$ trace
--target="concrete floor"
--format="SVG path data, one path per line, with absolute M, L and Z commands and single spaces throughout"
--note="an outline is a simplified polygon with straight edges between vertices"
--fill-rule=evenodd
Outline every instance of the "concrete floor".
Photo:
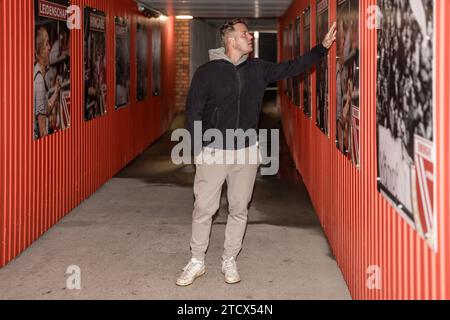
M 177 287 L 173 282 L 190 257 L 189 248 L 193 199 L 192 187 L 195 171 L 194 166 L 174 166 L 170 160 L 170 150 L 173 144 L 168 133 L 50 230 L 15 260 L 0 270 L 0 299 L 350 299 L 350 294 L 327 243 L 304 186 L 295 171 L 285 143 L 281 148 L 281 166 L 279 175 L 271 177 L 258 176 L 249 216 L 249 224 L 244 241 L 244 247 L 238 259 L 242 282 L 235 285 L 225 285 L 220 266 L 227 210 L 225 185 L 220 209 L 214 221 L 207 258 L 207 274 L 196 280 L 192 286 L 184 288 Z M 66 269 L 72 265 L 80 266 L 81 273 L 81 290 L 66 289 Z M 265 105 L 262 122 L 266 128 L 280 127 L 273 99 Z M 178 117 L 173 123 L 173 128 L 181 126 L 184 118 Z

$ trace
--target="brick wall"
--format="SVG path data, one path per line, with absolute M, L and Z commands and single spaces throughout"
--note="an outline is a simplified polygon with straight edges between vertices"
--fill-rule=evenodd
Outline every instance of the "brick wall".
M 175 20 L 175 28 L 176 50 L 176 79 L 175 88 L 176 96 L 175 107 L 177 112 L 184 111 L 185 107 L 185 103 L 189 87 L 190 75 L 189 76 L 190 68 L 190 20 Z

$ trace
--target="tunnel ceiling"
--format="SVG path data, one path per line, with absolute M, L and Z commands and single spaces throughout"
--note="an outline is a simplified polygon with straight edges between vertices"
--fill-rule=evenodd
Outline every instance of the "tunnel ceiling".
M 257 18 L 273 18 L 280 17 L 286 11 L 292 0 L 138 0 L 143 3 L 167 15 L 191 15 L 197 18 L 221 18 L 234 17 Z
M 252 31 L 275 31 L 276 33 L 277 27 L 277 19 L 273 18 L 246 18 L 246 21 L 248 25 L 249 30 Z M 214 27 L 218 29 L 224 22 L 224 18 L 211 18 L 207 19 L 201 19 L 210 24 Z

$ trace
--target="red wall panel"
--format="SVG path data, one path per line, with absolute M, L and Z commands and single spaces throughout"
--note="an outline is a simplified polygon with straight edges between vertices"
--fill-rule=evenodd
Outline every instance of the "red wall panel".
M 162 95 L 153 98 L 150 89 L 147 100 L 136 103 L 135 24 L 138 19 L 149 24 L 150 29 L 153 23 L 139 15 L 135 2 L 131 0 L 72 0 L 70 4 L 79 5 L 83 11 L 85 5 L 104 11 L 107 16 L 107 114 L 86 123 L 83 116 L 83 30 L 71 30 L 71 128 L 36 141 L 33 140 L 33 107 L 34 0 L 1 0 L 0 5 L 0 97 L 1 101 L 0 118 L 0 267 L 8 263 L 59 220 L 99 188 L 154 141 L 167 129 L 174 112 L 174 54 L 173 17 L 162 23 L 162 74 L 161 79 Z M 129 105 L 121 110 L 114 111 L 115 82 L 114 51 L 114 16 L 125 16 L 131 20 L 131 93 Z M 149 57 L 151 60 L 151 28 L 149 32 Z
M 438 253 L 431 250 L 422 239 L 388 203 L 377 190 L 376 115 L 376 65 L 377 47 L 376 30 L 369 30 L 366 26 L 368 5 L 376 5 L 376 0 L 360 0 L 360 86 L 361 103 L 360 138 L 361 166 L 359 170 L 335 148 L 335 96 L 336 48 L 332 48 L 329 53 L 330 115 L 330 137 L 326 137 L 314 124 L 315 112 L 313 107 L 313 121 L 300 113 L 295 123 L 296 108 L 282 92 L 281 97 L 281 111 L 285 136 L 299 144 L 295 148 L 289 143 L 296 165 L 304 180 L 319 218 L 353 297 L 359 299 L 450 299 L 450 226 L 449 222 L 450 204 L 450 115 L 449 106 L 450 79 L 449 52 L 450 36 L 445 21 L 450 18 L 450 4 L 444 0 L 436 0 L 437 65 L 436 138 L 437 155 L 436 170 L 438 237 Z M 279 22 L 279 32 L 310 4 L 312 8 L 312 45 L 315 45 L 315 21 L 316 1 L 295 0 Z M 373 264 L 381 267 L 382 290 L 371 290 L 367 288 L 367 268 Z M 336 0 L 330 0 L 330 21 L 336 21 Z M 312 78 L 313 104 L 315 106 L 315 74 Z M 280 36 L 279 46 L 284 45 Z

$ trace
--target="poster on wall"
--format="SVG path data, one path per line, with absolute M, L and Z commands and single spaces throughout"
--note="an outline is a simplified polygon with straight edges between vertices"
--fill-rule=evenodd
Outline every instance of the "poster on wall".
M 301 20 L 300 22 L 300 17 L 297 17 L 295 21 L 294 29 L 293 48 L 293 58 L 294 58 L 300 55 L 300 26 Z M 300 107 L 301 103 L 301 94 L 300 90 L 301 76 L 299 75 L 294 77 L 293 78 L 292 82 L 293 86 L 293 99 L 294 105 Z
M 87 121 L 106 114 L 106 99 L 107 85 L 106 62 L 106 17 L 104 13 L 95 9 L 86 7 L 84 17 L 84 75 L 85 91 L 84 114 L 84 119 Z
M 283 60 L 285 61 L 289 59 L 289 45 L 288 41 L 289 31 L 288 26 L 286 26 L 283 31 Z M 288 79 L 283 79 L 282 82 L 283 89 L 285 94 L 288 95 Z
M 146 99 L 148 91 L 148 39 L 147 26 L 138 22 L 136 32 L 136 56 L 137 78 L 137 101 L 143 101 Z
M 293 25 L 294 24 L 290 23 L 288 29 L 288 42 L 287 40 L 288 45 L 288 49 L 287 53 L 286 60 L 291 60 L 293 57 Z M 291 101 L 293 100 L 293 79 L 294 78 L 290 77 L 287 80 L 287 84 L 288 92 L 287 94 Z
M 377 125 L 378 187 L 380 191 L 405 219 L 425 239 L 429 246 L 437 250 L 437 231 L 434 195 L 435 191 L 435 132 L 434 128 L 435 104 L 434 92 L 435 52 L 434 48 L 435 38 L 435 2 L 431 0 L 377 0 L 383 16 L 378 34 L 377 92 Z
M 336 146 L 341 152 L 357 166 L 359 166 L 359 122 L 360 124 L 359 112 L 360 101 L 359 88 L 359 0 L 339 0 L 337 3 L 337 57 L 336 80 Z
M 302 96 L 302 105 L 303 111 L 305 115 L 311 118 L 311 72 L 312 71 L 308 70 L 301 75 L 302 80 L 302 85 L 303 89 Z M 311 21 L 310 8 L 308 7 L 303 14 L 303 29 L 302 54 L 307 53 L 310 49 L 310 44 L 311 36 L 310 38 L 311 25 Z
M 71 122 L 70 115 L 70 31 L 67 25 L 67 13 L 68 1 L 62 0 L 54 1 L 35 0 L 34 4 L 35 16 L 35 27 L 34 40 L 35 48 L 33 66 L 33 99 L 34 139 L 39 139 L 70 127 Z
M 157 24 L 154 24 L 152 30 L 152 88 L 152 94 L 155 96 L 159 96 L 161 93 L 161 53 L 161 26 Z
M 116 109 L 127 105 L 130 100 L 130 32 L 129 23 L 127 19 L 119 17 L 115 17 L 115 56 L 116 78 L 115 80 L 116 84 L 115 105 Z
M 328 135 L 329 102 L 328 76 L 328 59 L 324 57 L 316 66 L 316 124 L 322 132 Z M 316 43 L 318 44 L 322 42 L 329 29 L 328 12 L 328 0 L 319 0 L 317 3 L 316 32 Z

